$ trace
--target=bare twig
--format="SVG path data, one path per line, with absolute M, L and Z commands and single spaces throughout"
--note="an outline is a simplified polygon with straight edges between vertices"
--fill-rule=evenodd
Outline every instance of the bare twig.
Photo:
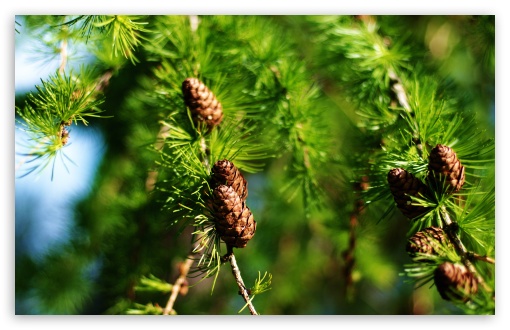
M 359 216 L 363 214 L 365 210 L 364 202 L 360 192 L 368 189 L 368 177 L 363 176 L 360 182 L 356 183 L 354 188 L 357 194 L 354 204 L 354 208 L 350 215 L 349 228 L 349 244 L 347 250 L 344 251 L 343 255 L 345 264 L 344 269 L 344 273 L 346 284 L 346 294 L 348 297 L 352 297 L 354 290 L 354 286 L 353 271 L 355 266 L 355 262 L 356 236 L 356 232 L 358 225 Z
M 186 278 L 192 265 L 194 261 L 193 254 L 190 254 L 184 262 L 179 265 L 179 276 L 173 285 L 171 293 L 165 308 L 163 311 L 163 315 L 169 315 L 173 309 L 173 306 L 180 291 L 183 285 L 186 281 Z
M 208 147 L 207 146 L 206 141 L 204 136 L 202 136 L 200 142 L 201 151 L 202 151 L 204 157 L 203 158 L 203 163 L 207 170 L 208 171 L 210 171 L 211 170 L 208 158 L 210 151 Z
M 228 247 L 228 251 L 226 255 L 222 258 L 224 262 L 229 261 L 232 269 L 232 273 L 234 277 L 239 288 L 239 292 L 243 297 L 243 298 L 247 304 L 251 314 L 254 315 L 258 315 L 253 305 L 249 296 L 249 290 L 245 286 L 238 266 L 237 265 L 235 257 L 231 247 Z
M 196 15 L 190 15 L 189 17 L 191 29 L 194 34 L 198 28 L 198 27 L 200 21 L 198 16 Z
M 405 111 L 409 112 L 413 112 L 409 104 L 407 95 L 401 80 L 394 71 L 393 69 L 390 69 L 388 73 L 389 79 L 390 77 L 391 88 L 394 93 L 399 104 L 403 107 Z
M 60 51 L 61 63 L 60 61 L 59 72 L 61 74 L 63 74 L 67 63 L 67 56 L 68 58 L 67 51 L 67 46 L 68 44 L 67 39 L 63 39 L 61 43 Z
M 483 261 L 491 264 L 495 264 L 495 259 L 491 258 L 487 256 L 482 256 L 475 253 L 467 253 L 469 254 L 469 258 L 471 259 Z
M 414 116 L 413 111 L 410 106 L 406 92 L 401 80 L 392 68 L 388 71 L 388 75 L 390 79 L 391 89 L 394 92 L 396 100 L 393 101 L 398 103 L 403 109 L 407 112 Z M 423 146 L 419 136 L 419 132 L 415 129 L 413 132 L 413 140 L 415 143 L 420 157 L 423 157 Z

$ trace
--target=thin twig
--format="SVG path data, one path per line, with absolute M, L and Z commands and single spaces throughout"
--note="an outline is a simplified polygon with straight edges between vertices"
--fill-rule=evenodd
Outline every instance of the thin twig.
M 173 285 L 171 293 L 165 308 L 163 311 L 163 315 L 169 315 L 173 309 L 173 306 L 180 291 L 182 286 L 185 282 L 190 269 L 194 261 L 192 253 L 187 258 L 185 262 L 181 263 L 179 267 L 179 276 Z
M 164 143 L 166 138 L 169 134 L 170 127 L 169 129 L 169 127 L 165 125 L 161 125 L 160 129 L 158 133 L 154 147 L 157 151 L 161 151 L 164 146 Z M 152 170 L 154 171 L 149 171 L 145 183 L 146 191 L 149 192 L 153 191 L 155 187 L 159 173 L 157 170 Z
M 484 288 L 487 292 L 492 292 L 492 289 L 487 285 L 483 279 L 478 273 L 473 265 L 469 259 L 470 254 L 462 242 L 460 238 L 456 232 L 452 230 L 446 230 L 447 234 L 461 256 L 462 258 L 462 262 L 477 279 L 477 280 Z M 442 206 L 440 214 L 443 221 L 446 227 L 447 228 L 451 226 L 453 222 L 450 217 L 444 206 Z
M 61 63 L 60 61 L 59 72 L 61 74 L 63 74 L 67 63 L 67 46 L 68 44 L 66 39 L 64 39 L 61 44 L 60 51 Z
M 343 255 L 345 264 L 344 269 L 344 273 L 346 284 L 346 291 L 345 293 L 347 297 L 352 297 L 354 292 L 354 282 L 353 273 L 355 265 L 356 234 L 356 231 L 359 223 L 358 218 L 364 213 L 365 209 L 363 198 L 361 196 L 361 191 L 364 191 L 368 189 L 368 177 L 363 176 L 360 182 L 356 182 L 354 189 L 356 192 L 356 197 L 354 203 L 354 208 L 350 215 L 349 228 L 349 244 L 347 250 L 344 251 Z
M 394 92 L 399 104 L 403 107 L 405 111 L 409 112 L 413 112 L 409 104 L 407 95 L 401 80 L 394 71 L 393 69 L 390 69 L 388 73 L 389 79 L 390 77 L 391 88 L 393 92 Z
M 194 34 L 198 28 L 199 23 L 200 21 L 198 16 L 196 15 L 189 15 L 191 30 Z
M 475 253 L 471 253 L 470 256 L 470 258 L 477 260 L 483 261 L 488 263 L 495 264 L 495 259 L 491 258 L 487 256 L 482 256 Z
M 254 315 L 258 315 L 253 305 L 249 296 L 249 291 L 245 286 L 238 266 L 236 262 L 235 256 L 230 246 L 226 255 L 222 258 L 225 262 L 229 261 L 232 269 L 232 273 L 234 277 L 239 288 L 239 292 L 243 297 L 243 298 L 247 304 L 251 314 Z
M 62 40 L 60 48 L 60 57 L 61 59 L 59 69 L 59 73 L 62 74 L 64 73 L 67 62 L 68 54 L 67 50 L 68 42 L 66 37 Z M 68 29 L 66 25 L 64 25 L 63 24 L 62 29 Z
M 200 144 L 201 150 L 203 154 L 204 158 L 203 159 L 203 163 L 209 173 L 210 169 L 211 170 L 208 158 L 210 151 L 208 147 L 204 136 L 202 136 L 200 140 Z
M 411 109 L 405 89 L 400 78 L 393 69 L 388 70 L 388 75 L 390 79 L 391 89 L 394 92 L 396 99 L 395 101 L 407 112 L 413 115 L 413 110 Z M 413 140 L 415 143 L 420 157 L 423 157 L 423 146 L 419 136 L 418 131 L 413 131 Z

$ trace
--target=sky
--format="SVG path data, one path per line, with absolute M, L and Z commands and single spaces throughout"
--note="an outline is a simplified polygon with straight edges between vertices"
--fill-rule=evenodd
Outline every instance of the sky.
M 72 125 L 70 129 L 70 142 L 61 150 L 69 160 L 64 157 L 56 157 L 54 167 L 49 165 L 40 173 L 35 172 L 22 177 L 32 165 L 27 157 L 18 154 L 29 152 L 29 148 L 24 147 L 30 142 L 27 135 L 17 124 L 18 128 L 14 131 L 15 139 L 15 181 L 16 239 L 24 243 L 15 246 L 26 249 L 36 258 L 40 258 L 48 248 L 64 242 L 69 238 L 73 215 L 72 210 L 73 204 L 89 192 L 95 171 L 105 149 L 104 142 L 99 131 L 93 127 Z M 29 91 L 35 91 L 35 85 L 39 85 L 42 79 L 53 73 L 58 69 L 59 63 L 58 58 L 52 61 L 46 62 L 34 60 L 34 48 L 37 44 L 38 40 L 29 39 L 23 30 L 23 25 L 16 27 L 20 33 L 16 35 L 15 44 L 15 93 L 23 93 Z M 17 16 L 16 21 L 22 23 L 23 19 Z

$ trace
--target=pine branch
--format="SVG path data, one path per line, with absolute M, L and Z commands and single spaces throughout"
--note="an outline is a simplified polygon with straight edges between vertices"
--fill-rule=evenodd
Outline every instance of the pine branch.
M 61 58 L 61 62 L 59 68 L 60 75 L 61 74 L 63 74 L 67 63 L 67 49 L 68 41 L 65 39 L 61 41 L 60 52 Z
M 395 94 L 398 101 L 398 102 L 403 109 L 408 112 L 412 112 L 412 110 L 409 104 L 407 95 L 401 80 L 397 75 L 393 69 L 390 69 L 388 73 L 388 77 L 390 78 L 391 89 Z
M 232 273 L 235 279 L 239 289 L 239 294 L 241 294 L 247 305 L 250 311 L 251 315 L 258 315 L 253 305 L 249 296 L 249 291 L 244 284 L 239 268 L 236 261 L 235 256 L 231 247 L 227 249 L 227 254 L 222 257 L 222 262 L 230 262 Z
M 354 205 L 349 218 L 349 241 L 347 250 L 343 254 L 345 264 L 344 269 L 344 273 L 346 284 L 346 295 L 352 299 L 354 292 L 354 284 L 353 273 L 355 265 L 356 234 L 359 224 L 359 218 L 365 211 L 364 201 L 361 193 L 368 189 L 368 176 L 363 176 L 360 183 L 356 183 L 354 186 L 354 191 L 356 192 L 356 196 L 354 200 Z
M 441 218 L 444 223 L 444 225 L 447 229 L 447 233 L 455 247 L 462 257 L 462 261 L 472 274 L 476 277 L 478 281 L 484 288 L 488 292 L 494 291 L 485 283 L 484 279 L 480 276 L 471 262 L 469 258 L 471 255 L 466 248 L 459 237 L 454 228 L 456 226 L 451 219 L 445 207 L 442 205 L 440 212 Z
M 459 143 L 459 136 L 462 136 L 460 119 L 447 100 L 436 101 L 438 84 L 431 79 L 424 79 L 415 72 L 411 79 L 404 80 L 399 75 L 405 77 L 408 70 L 403 62 L 410 60 L 404 58 L 392 40 L 379 34 L 376 19 L 370 16 L 362 16 L 358 29 L 334 26 L 326 29 L 331 35 L 340 36 L 339 51 L 345 58 L 353 59 L 348 63 L 354 70 L 347 70 L 344 79 L 348 83 L 356 82 L 350 88 L 350 92 L 363 108 L 360 126 L 370 128 L 373 132 L 382 131 L 386 142 L 382 149 L 369 157 L 376 157 L 375 164 L 379 164 L 382 173 L 388 173 L 388 169 L 400 167 L 413 169 L 412 172 L 421 176 L 427 171 L 426 147 L 433 146 L 437 143 Z M 422 195 L 429 188 L 418 189 L 419 179 L 409 179 L 406 183 L 402 182 L 402 187 L 409 187 L 413 184 L 414 189 L 422 190 L 421 196 L 399 197 L 396 190 L 395 199 L 412 219 L 412 229 L 422 228 L 432 221 L 442 222 L 447 229 L 451 223 L 450 216 L 446 211 L 437 213 L 439 219 L 435 219 L 435 213 L 429 211 L 441 205 L 451 197 L 444 192 L 438 192 L 434 198 L 430 199 Z M 482 286 L 490 291 L 483 278 L 475 269 L 470 260 L 478 260 L 465 247 L 457 234 L 452 232 L 451 237 L 462 261 Z M 383 200 L 384 192 L 379 191 L 378 184 L 374 182 L 374 188 L 367 196 L 376 196 Z M 369 168 L 372 177 L 378 177 L 374 167 Z M 405 128 L 401 128 L 402 121 L 398 118 L 404 118 Z M 397 112 L 399 108 L 403 110 L 401 115 Z M 396 115 L 385 110 L 395 111 Z M 352 245 L 352 232 L 349 245 Z M 412 213 L 424 210 L 419 214 Z M 466 138 L 466 146 L 470 142 Z M 445 98 L 443 90 L 441 97 Z M 353 220 L 351 213 L 351 225 Z M 430 274 L 424 270 L 424 274 Z
M 191 254 L 184 262 L 179 265 L 179 275 L 177 279 L 173 284 L 171 294 L 165 307 L 163 311 L 163 315 L 169 315 L 173 310 L 173 306 L 180 291 L 183 285 L 186 281 L 186 278 L 193 263 L 194 259 L 193 260 Z
M 467 254 L 467 258 L 470 259 L 478 260 L 486 262 L 491 264 L 495 264 L 495 259 L 492 258 L 487 256 L 482 256 L 473 252 L 468 252 Z

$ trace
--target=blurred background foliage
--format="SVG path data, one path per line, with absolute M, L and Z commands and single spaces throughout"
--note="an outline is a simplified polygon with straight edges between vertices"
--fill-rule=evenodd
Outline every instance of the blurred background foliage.
M 163 121 L 173 107 L 183 107 L 178 90 L 187 73 L 195 71 L 210 81 L 225 109 L 243 109 L 251 126 L 264 132 L 258 139 L 263 152 L 240 167 L 249 183 L 248 203 L 258 223 L 256 234 L 245 249 L 235 251 L 245 283 L 254 283 L 259 271 L 272 273 L 271 289 L 253 299 L 260 314 L 460 314 L 464 311 L 441 299 L 436 289 L 426 286 L 416 289 L 400 275 L 410 259 L 405 250 L 409 222 L 397 211 L 381 222 L 381 215 L 389 208 L 385 201 L 368 205 L 352 227 L 351 216 L 358 206 L 357 170 L 364 166 L 366 151 L 379 146 L 381 137 L 360 126 L 360 104 L 368 92 L 374 98 L 385 93 L 378 84 L 357 87 L 350 77 L 352 61 L 337 50 L 347 46 L 334 37 L 335 28 L 354 26 L 359 16 L 200 16 L 199 39 L 188 34 L 189 17 L 140 16 L 132 19 L 136 34 L 129 44 L 116 44 L 108 41 L 116 32 L 106 24 L 101 38 L 87 32 L 70 37 L 77 45 L 68 60 L 69 65 L 87 64 L 100 76 L 111 72 L 101 108 L 109 118 L 91 118 L 87 127 L 73 127 L 70 136 L 80 154 L 79 138 L 90 141 L 88 158 L 97 160 L 69 167 L 69 172 L 57 168 L 52 182 L 42 173 L 43 188 L 37 188 L 35 174 L 16 179 L 16 314 L 123 314 L 136 303 L 165 306 L 168 294 L 134 290 L 143 276 L 153 275 L 172 284 L 178 275 L 178 265 L 189 254 L 191 228 L 180 229 L 164 206 L 165 195 L 148 194 L 145 186 L 148 172 L 154 168 L 159 155 L 152 150 Z M 456 109 L 473 109 L 479 126 L 490 138 L 495 136 L 495 16 L 377 16 L 380 35 L 390 37 L 398 56 L 387 60 L 411 71 L 433 73 L 459 100 Z M 190 278 L 189 293 L 178 297 L 174 308 L 178 314 L 236 314 L 244 305 L 229 269 L 224 265 L 211 294 L 212 279 Z M 58 41 L 50 31 L 67 20 L 60 16 L 19 16 L 16 37 L 17 52 L 22 42 L 35 42 L 27 51 L 31 62 L 46 61 L 59 54 Z M 309 147 L 320 152 L 311 156 L 316 165 L 310 177 L 299 164 L 293 130 L 296 117 L 311 125 L 303 130 Z M 79 167 L 90 167 L 83 189 L 78 187 Z M 16 106 L 22 107 L 29 91 L 16 89 Z M 349 256 L 350 232 L 355 231 L 356 247 Z M 59 65 L 51 61 L 46 64 L 55 71 Z M 43 199 L 43 195 L 55 195 L 56 199 Z M 126 56 L 107 56 L 118 51 Z M 297 111 L 289 115 L 288 107 Z

